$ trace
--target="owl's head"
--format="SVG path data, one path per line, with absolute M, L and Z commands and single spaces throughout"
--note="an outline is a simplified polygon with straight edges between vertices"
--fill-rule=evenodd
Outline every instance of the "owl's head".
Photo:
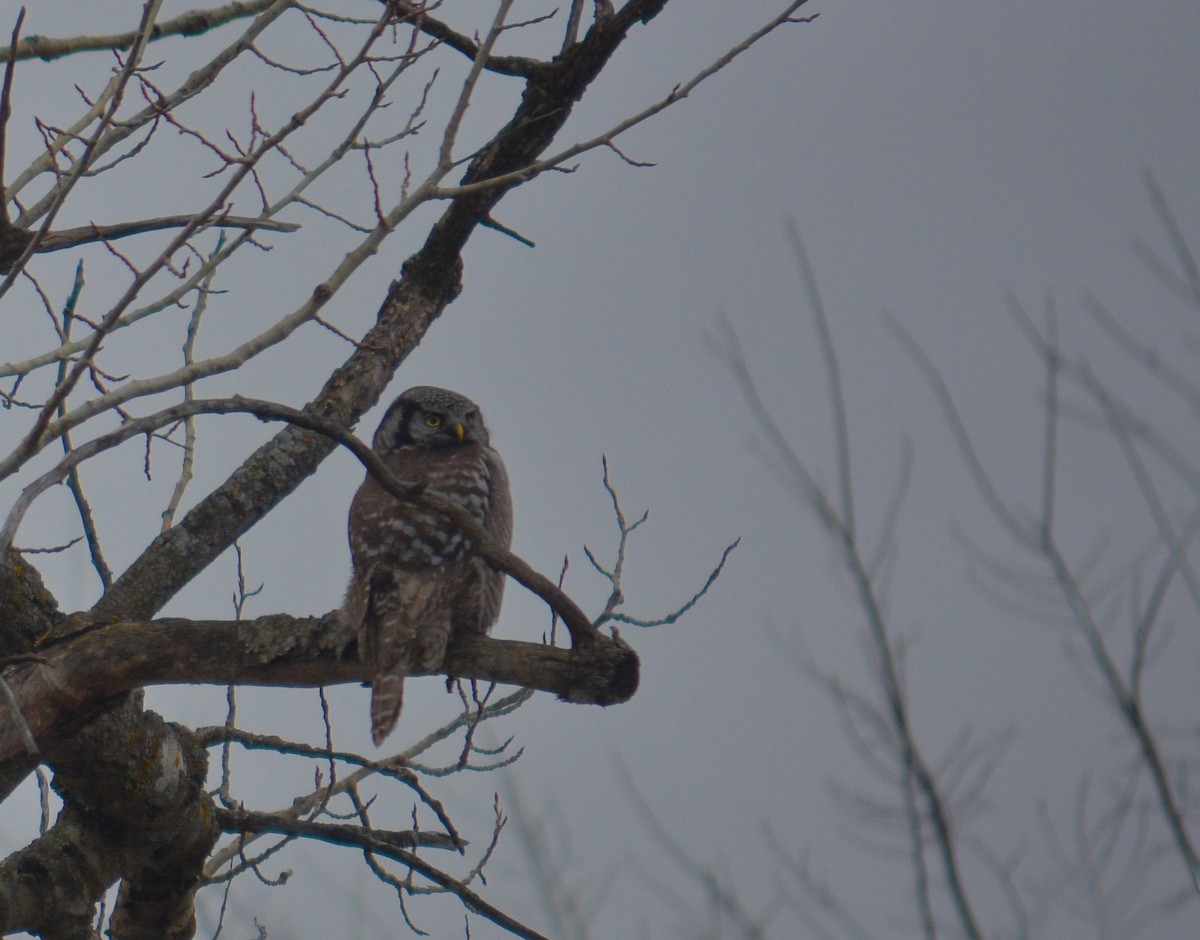
M 489 444 L 489 436 L 478 406 L 468 398 L 454 391 L 430 386 L 416 386 L 402 393 L 388 410 L 381 422 L 374 438 L 373 447 L 378 453 L 389 453 L 403 447 L 423 447 L 436 448 L 456 446 L 467 443 Z

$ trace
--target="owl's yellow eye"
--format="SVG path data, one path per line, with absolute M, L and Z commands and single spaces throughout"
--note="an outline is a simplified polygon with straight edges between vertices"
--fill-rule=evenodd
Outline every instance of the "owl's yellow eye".
M 443 422 L 442 416 L 430 414 L 426 416 L 425 421 L 426 425 L 431 428 L 437 428 L 441 426 Z

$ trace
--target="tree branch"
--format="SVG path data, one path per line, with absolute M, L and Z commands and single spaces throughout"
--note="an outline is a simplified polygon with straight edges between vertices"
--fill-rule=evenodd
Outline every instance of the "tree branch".
M 423 4 L 413 3 L 406 0 L 391 0 L 392 7 L 401 14 L 404 19 L 422 32 L 464 55 L 473 61 L 478 57 L 480 48 L 476 41 L 454 30 L 442 21 L 428 15 Z M 482 66 L 484 70 L 510 76 L 531 76 L 538 68 L 546 68 L 547 64 L 534 59 L 518 56 L 502 56 L 486 55 Z
M 370 680 L 372 667 L 358 658 L 355 633 L 334 611 L 317 618 L 276 614 L 245 621 L 195 621 L 176 618 L 83 626 L 79 632 L 55 640 L 33 659 L 10 665 L 5 676 L 21 715 L 41 749 L 90 718 L 120 694 L 149 685 L 197 683 L 306 687 Z M 441 668 L 435 672 L 413 671 L 413 675 L 436 675 L 536 688 L 575 703 L 609 705 L 627 701 L 637 688 L 638 657 L 625 642 L 599 635 L 586 649 L 569 650 L 532 643 L 481 637 L 458 637 L 451 644 Z M 11 709 L 0 709 L 0 762 L 18 758 L 26 752 L 20 728 Z
M 241 813 L 237 815 L 218 809 L 217 816 L 223 828 L 233 832 L 252 832 L 271 831 L 313 836 L 337 844 L 353 846 L 400 862 L 444 890 L 458 897 L 466 907 L 517 936 L 537 940 L 547 939 L 492 905 L 458 879 L 431 865 L 414 852 L 403 846 L 403 833 L 382 832 L 355 826 L 338 826 L 294 820 L 281 820 L 268 814 Z
M 139 35 L 137 31 L 99 36 L 78 36 L 59 39 L 34 35 L 14 45 L 0 49 L 0 61 L 7 61 L 37 58 L 47 61 L 84 51 L 117 50 L 129 48 Z M 153 41 L 172 36 L 197 36 L 234 20 L 256 16 L 278 0 L 252 0 L 252 2 L 232 2 L 223 7 L 206 10 L 194 10 L 157 25 L 149 40 Z

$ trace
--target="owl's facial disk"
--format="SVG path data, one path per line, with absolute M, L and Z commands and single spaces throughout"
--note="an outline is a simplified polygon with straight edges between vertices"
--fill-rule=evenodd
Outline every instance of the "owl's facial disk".
M 408 425 L 409 436 L 412 443 L 427 446 L 443 447 L 472 442 L 486 443 L 478 411 L 474 409 L 465 412 L 451 411 L 444 411 L 421 407 L 415 407 Z
M 490 446 L 489 434 L 478 407 L 471 400 L 460 394 L 449 390 L 427 386 L 418 386 L 408 390 L 395 400 L 378 427 L 372 445 L 380 454 L 388 454 L 403 448 L 448 448 L 472 443 L 486 447 Z

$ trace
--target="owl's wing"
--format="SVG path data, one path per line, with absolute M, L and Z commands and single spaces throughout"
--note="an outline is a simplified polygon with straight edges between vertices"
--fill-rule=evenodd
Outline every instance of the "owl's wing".
M 506 576 L 473 552 L 461 558 L 461 586 L 454 604 L 453 633 L 486 635 L 497 619 L 500 611 Z M 508 479 L 503 462 L 495 451 L 485 447 L 482 453 L 482 473 L 477 469 L 475 479 L 482 482 L 483 489 L 480 495 L 466 504 L 478 521 L 503 548 L 510 547 L 512 531 L 512 508 Z
M 489 498 L 487 515 L 484 524 L 491 535 L 506 549 L 511 545 L 513 526 L 513 509 L 510 485 L 506 467 L 498 452 L 490 448 L 486 448 L 484 453 L 485 465 L 487 469 Z

